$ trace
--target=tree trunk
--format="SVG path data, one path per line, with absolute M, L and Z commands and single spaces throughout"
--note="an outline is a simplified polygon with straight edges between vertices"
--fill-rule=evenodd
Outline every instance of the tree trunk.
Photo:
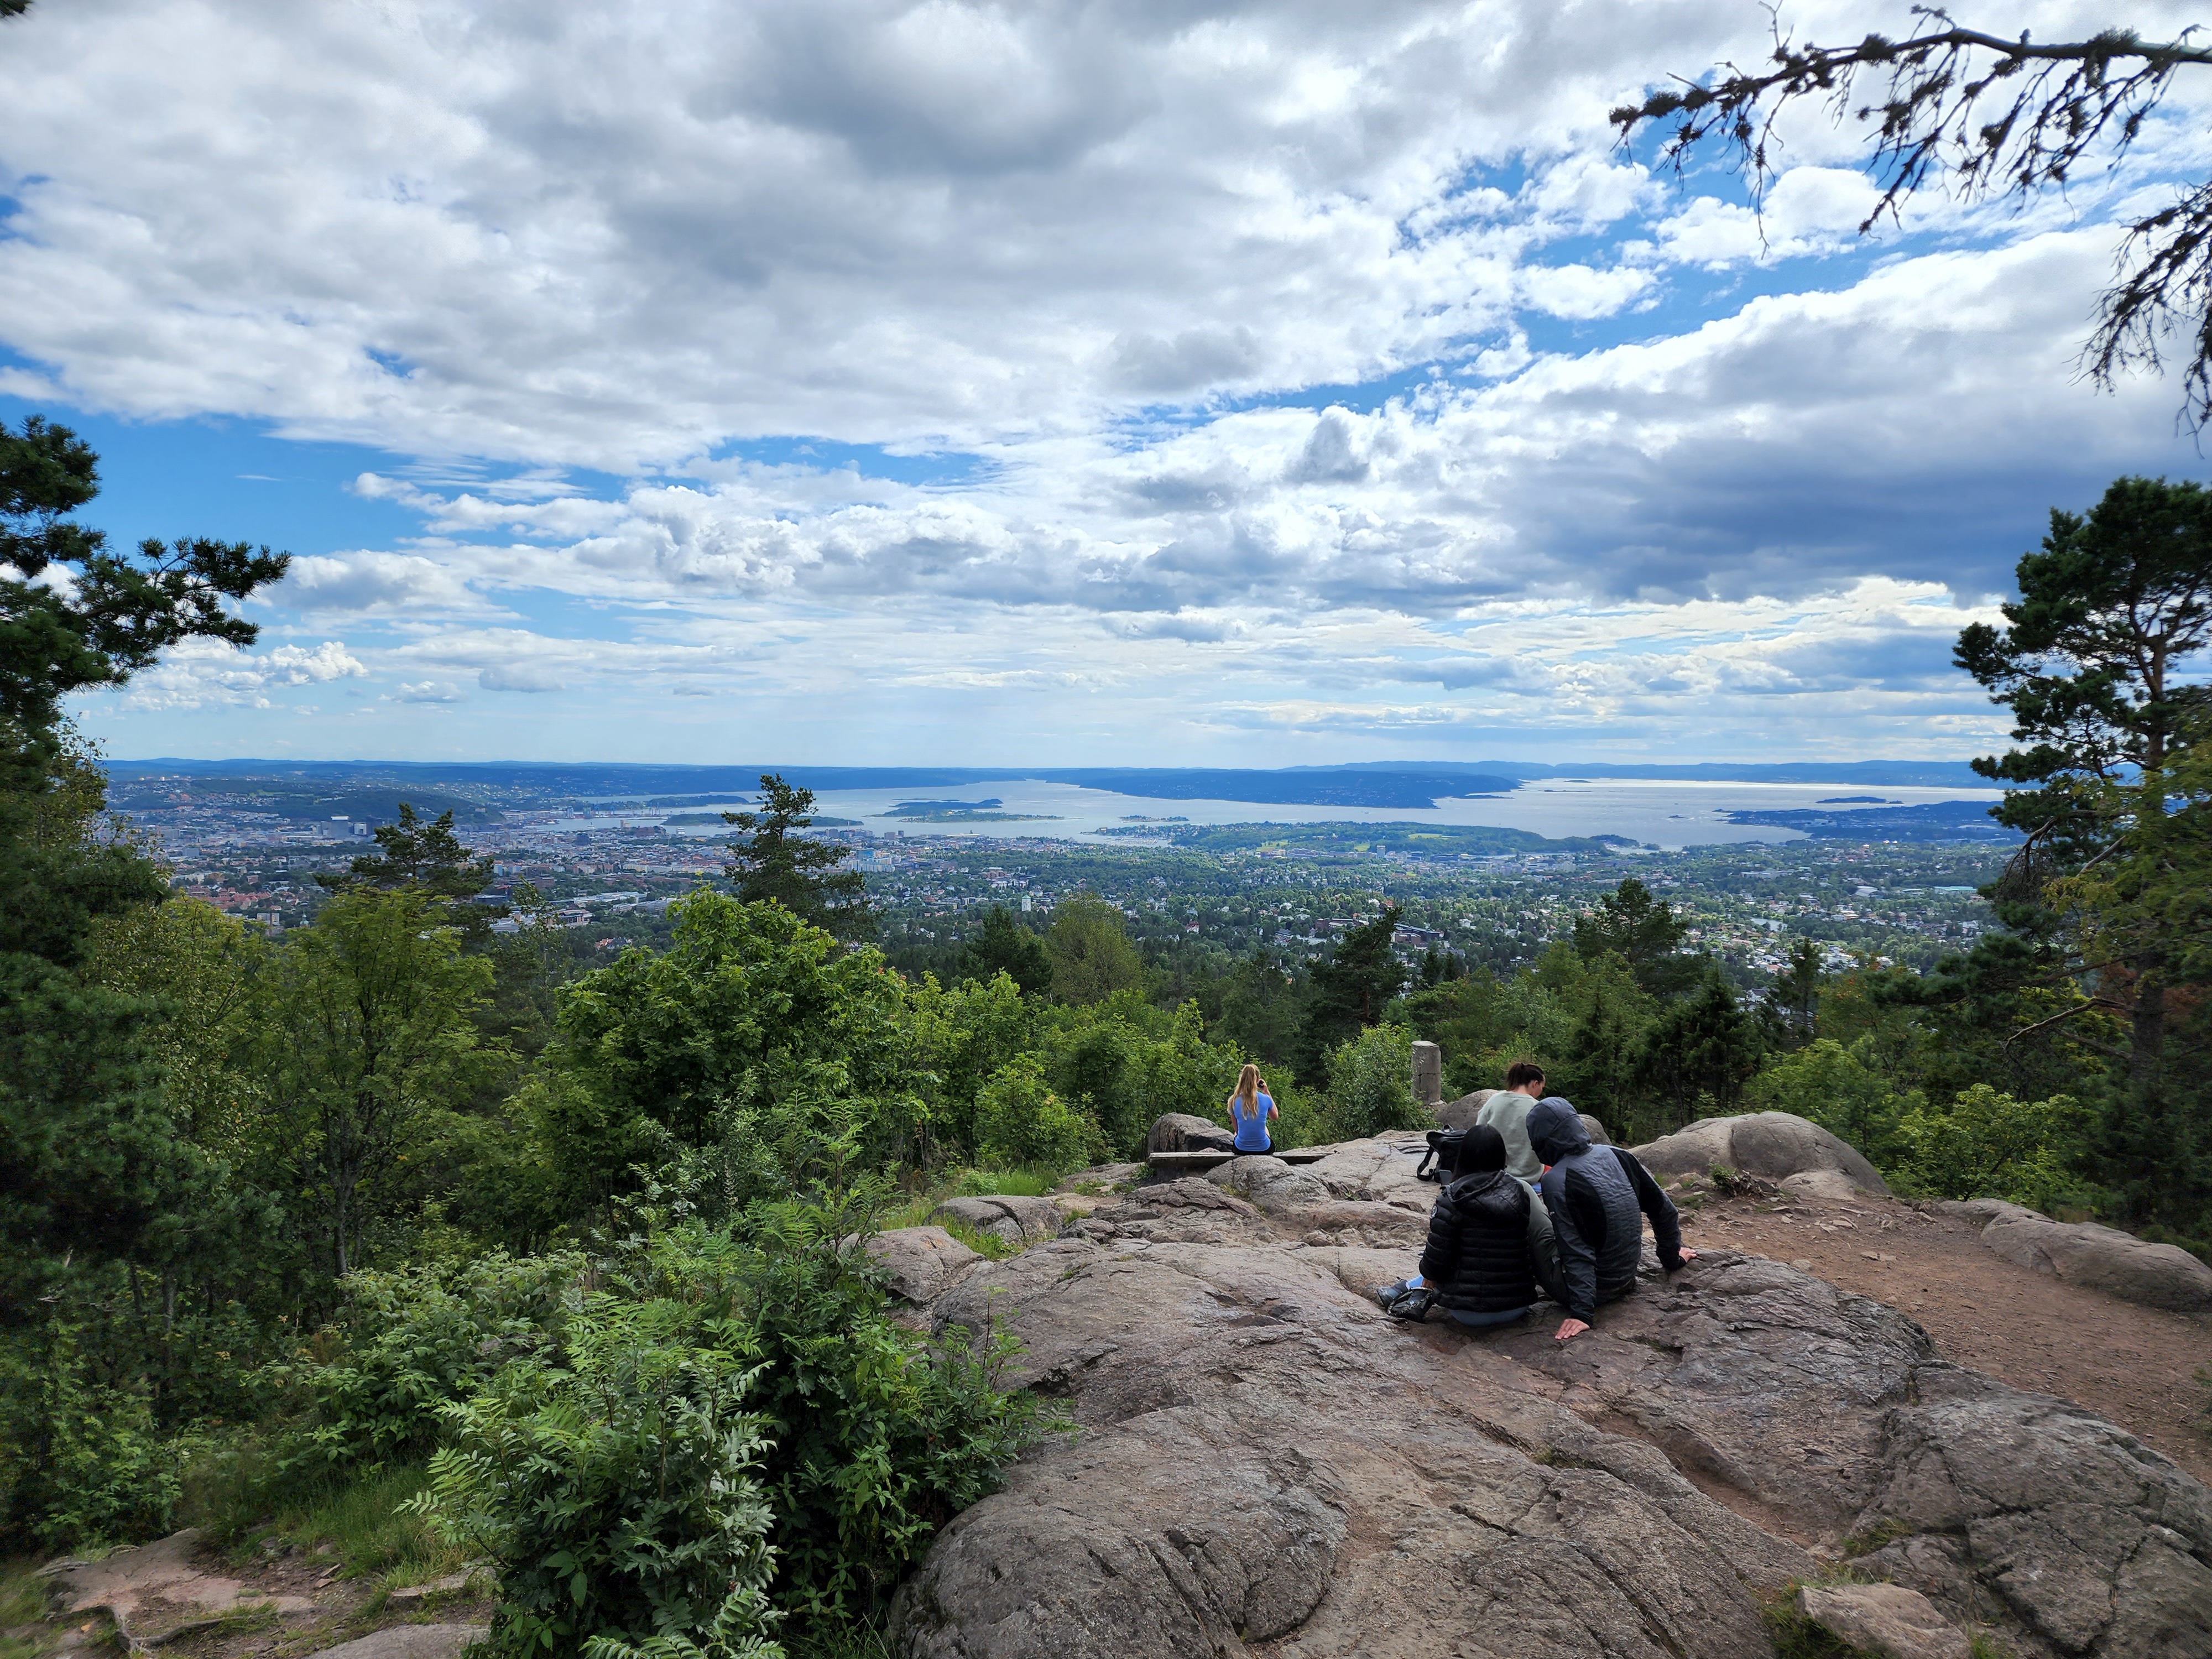
M 2138 1095 L 2155 1089 L 2161 1075 L 2166 1006 L 2161 975 L 2154 969 L 2145 973 L 2136 982 L 2130 1025 L 2130 1083 Z

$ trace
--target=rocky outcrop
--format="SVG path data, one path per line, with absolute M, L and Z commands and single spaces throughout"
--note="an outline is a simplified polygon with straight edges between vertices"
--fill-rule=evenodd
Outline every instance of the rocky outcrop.
M 1328 1187 L 1305 1167 L 1294 1167 L 1273 1156 L 1242 1156 L 1206 1172 L 1202 1178 L 1236 1194 L 1262 1210 L 1277 1211 L 1326 1200 L 1331 1196 Z
M 1260 1643 L 1284 1659 L 1351 1656 L 1769 1659 L 1764 1611 L 1790 1581 L 1813 1580 L 1855 1535 L 1863 1572 L 1924 1596 L 1943 1622 L 1993 1632 L 2027 1659 L 2198 1659 L 2212 1648 L 2212 1494 L 2166 1460 L 2089 1413 L 1944 1364 L 1910 1317 L 1768 1260 L 1715 1250 L 1669 1281 L 1649 1261 L 1641 1293 L 1601 1310 L 1595 1331 L 1560 1345 L 1546 1321 L 1485 1334 L 1389 1321 L 1370 1293 L 1413 1265 L 1412 1250 L 1306 1244 L 1299 1211 L 1274 1215 L 1193 1177 L 1148 1188 L 1075 1224 L 1077 1233 L 971 1272 L 935 1302 L 929 1317 L 948 1336 L 1007 1318 L 1025 1346 L 1019 1377 L 1064 1404 L 1081 1432 L 1043 1443 L 942 1534 L 895 1603 L 893 1650 L 913 1659 L 1213 1659 Z M 1407 1194 L 1413 1160 L 1386 1143 L 1354 1143 L 1311 1167 L 1340 1206 L 1421 1221 L 1432 1186 Z
M 1858 1651 L 1881 1659 L 1972 1659 L 1969 1639 L 1916 1592 L 1893 1584 L 1851 1583 L 1828 1586 L 1807 1586 L 1800 1589 L 1795 1602 L 1797 1612 Z
M 2145 1305 L 2184 1312 L 2212 1311 L 2212 1268 L 2194 1255 L 2173 1245 L 2152 1243 L 2117 1230 L 2091 1223 L 2061 1224 L 2031 1212 L 1991 1218 L 1980 1233 L 1983 1243 L 2004 1259 L 2072 1284 Z
M 895 1230 L 871 1236 L 866 1240 L 865 1249 L 886 1270 L 890 1288 L 909 1303 L 927 1305 L 986 1259 L 977 1252 L 951 1236 L 944 1227 L 933 1225 Z
M 1982 1242 L 2006 1260 L 2069 1283 L 2145 1305 L 2183 1312 L 2212 1311 L 2212 1268 L 2189 1252 L 2095 1224 L 2057 1222 L 2041 1212 L 2003 1200 L 1986 1198 L 1936 1203 L 1929 1208 L 1980 1225 Z
M 133 1651 L 167 1643 L 196 1630 L 265 1608 L 285 1619 L 313 1612 L 314 1603 L 305 1596 L 262 1595 L 222 1571 L 219 1561 L 202 1562 L 207 1542 L 199 1528 L 188 1528 L 155 1542 L 115 1553 L 96 1561 L 63 1560 L 44 1570 L 55 1581 L 61 1611 L 70 1615 L 103 1612 L 110 1617 L 125 1647 Z
M 952 1198 L 939 1205 L 931 1219 L 941 1221 L 948 1217 L 979 1232 L 1018 1246 L 1039 1243 L 1058 1236 L 1066 1213 L 1052 1198 L 1038 1196 L 985 1195 Z
M 1221 1124 L 1192 1115 L 1176 1113 L 1164 1115 L 1156 1120 L 1148 1137 L 1147 1152 L 1151 1153 L 1207 1150 L 1232 1150 L 1234 1144 L 1233 1133 Z
M 395 1626 L 324 1650 L 313 1659 L 457 1659 L 489 1634 L 489 1626 L 467 1624 L 421 1624 Z
M 1705 1175 L 1715 1164 L 1778 1181 L 1802 1174 L 1826 1171 L 1839 1174 L 1857 1188 L 1887 1196 L 1889 1189 L 1870 1163 L 1854 1148 L 1822 1127 L 1793 1114 L 1769 1112 L 1698 1120 L 1678 1132 L 1632 1150 L 1656 1176 Z

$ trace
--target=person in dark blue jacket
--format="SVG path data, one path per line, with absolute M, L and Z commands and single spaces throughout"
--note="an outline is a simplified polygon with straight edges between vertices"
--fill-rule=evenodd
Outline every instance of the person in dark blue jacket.
M 1558 1251 L 1565 1318 L 1555 1336 L 1564 1342 L 1588 1329 L 1597 1306 L 1632 1291 L 1642 1248 L 1642 1217 L 1650 1217 L 1661 1267 L 1668 1273 L 1680 1271 L 1698 1252 L 1683 1249 L 1675 1207 L 1633 1155 L 1622 1147 L 1593 1146 L 1588 1129 L 1567 1100 L 1549 1096 L 1530 1109 L 1526 1124 L 1531 1146 L 1547 1166 L 1538 1188 L 1551 1214 Z

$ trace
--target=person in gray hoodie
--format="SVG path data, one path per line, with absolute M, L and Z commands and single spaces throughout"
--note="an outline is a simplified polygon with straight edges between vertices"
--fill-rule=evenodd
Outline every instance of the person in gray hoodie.
M 1534 1184 L 1542 1171 L 1542 1164 L 1531 1147 L 1526 1128 L 1527 1115 L 1544 1093 L 1545 1075 L 1540 1066 L 1529 1060 L 1514 1061 L 1506 1071 L 1504 1089 L 1492 1093 L 1477 1113 L 1477 1125 L 1497 1129 L 1506 1148 L 1506 1170 L 1516 1177 Z
M 1562 1342 L 1587 1331 L 1598 1305 L 1632 1291 L 1642 1248 L 1642 1218 L 1650 1217 L 1661 1266 L 1668 1273 L 1680 1271 L 1698 1252 L 1682 1248 L 1678 1215 L 1672 1203 L 1634 1155 L 1623 1148 L 1594 1146 L 1584 1125 L 1568 1100 L 1553 1096 L 1538 1102 L 1527 1115 L 1530 1146 L 1547 1165 L 1538 1188 L 1553 1220 L 1565 1317 L 1555 1335 Z

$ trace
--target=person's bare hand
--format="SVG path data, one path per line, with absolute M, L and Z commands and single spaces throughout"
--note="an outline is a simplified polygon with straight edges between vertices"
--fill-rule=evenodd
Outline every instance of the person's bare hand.
M 1555 1340 L 1565 1342 L 1590 1329 L 1590 1326 L 1584 1322 L 1572 1317 L 1568 1317 L 1563 1321 L 1555 1335 Z
M 1678 1251 L 1678 1258 L 1684 1265 L 1696 1259 L 1699 1253 L 1696 1249 L 1685 1247 Z

